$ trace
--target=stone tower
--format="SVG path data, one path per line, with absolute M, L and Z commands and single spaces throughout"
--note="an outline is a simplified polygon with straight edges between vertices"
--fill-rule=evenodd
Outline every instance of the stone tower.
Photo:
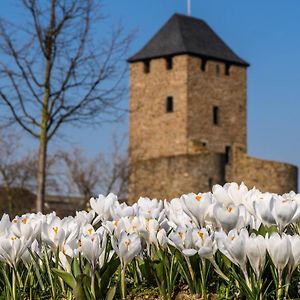
M 140 51 L 129 59 L 130 67 L 130 113 L 129 157 L 130 167 L 129 190 L 129 202 L 135 202 L 140 195 L 161 198 L 172 198 L 188 192 L 208 191 L 213 184 L 240 179 L 248 183 L 265 188 L 262 175 L 257 176 L 256 159 L 249 160 L 247 153 L 246 99 L 246 75 L 248 63 L 236 55 L 204 21 L 181 15 L 175 14 Z M 274 182 L 273 190 L 296 189 L 297 169 L 289 165 L 284 165 L 282 175 L 293 180 L 290 184 L 283 182 L 278 189 L 278 180 Z M 279 163 L 258 160 L 266 164 Z M 236 167 L 243 163 L 243 168 Z

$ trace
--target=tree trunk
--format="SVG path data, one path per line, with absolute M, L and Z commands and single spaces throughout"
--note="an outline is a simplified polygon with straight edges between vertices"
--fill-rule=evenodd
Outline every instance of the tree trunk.
M 38 165 L 37 190 L 37 199 L 36 208 L 37 212 L 43 212 L 44 208 L 45 199 L 46 183 L 46 168 L 47 156 L 48 132 L 47 128 L 49 119 L 49 113 L 48 109 L 50 96 L 50 89 L 51 71 L 53 62 L 52 60 L 53 36 L 55 25 L 55 12 L 56 0 L 51 0 L 51 13 L 50 22 L 46 36 L 44 44 L 45 48 L 45 56 L 46 60 L 45 69 L 45 77 L 44 86 L 45 86 L 42 104 L 42 110 L 40 126 L 39 151 Z
M 45 129 L 42 125 L 40 136 L 39 151 L 38 164 L 37 185 L 37 192 L 36 211 L 39 212 L 43 212 L 44 210 L 45 195 L 46 187 L 46 172 L 47 150 L 47 136 L 46 127 Z

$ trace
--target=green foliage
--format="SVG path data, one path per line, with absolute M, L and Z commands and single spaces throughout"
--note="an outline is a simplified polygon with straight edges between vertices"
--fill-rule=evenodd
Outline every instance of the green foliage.
M 215 256 L 215 266 L 210 260 L 201 259 L 197 254 L 188 258 L 184 256 L 175 248 L 171 246 L 164 249 L 153 245 L 150 253 L 143 253 L 143 258 L 137 257 L 127 266 L 125 276 L 129 297 L 151 295 L 155 296 L 160 295 L 161 299 L 168 300 L 174 299 L 176 295 L 180 290 L 188 288 L 189 294 L 194 294 L 203 299 L 210 299 L 210 295 L 215 295 L 216 299 L 243 299 L 252 300 L 275 299 L 299 299 L 298 284 L 300 278 L 298 267 L 289 279 L 286 269 L 281 278 L 288 278 L 279 285 L 278 273 L 269 256 L 268 255 L 265 267 L 259 279 L 255 275 L 248 262 L 247 269 L 250 278 L 248 283 L 240 268 L 218 251 Z M 89 262 L 82 255 L 69 260 L 69 271 L 63 269 L 57 254 L 52 256 L 46 251 L 43 256 L 33 256 L 30 264 L 19 263 L 16 268 L 0 262 L 0 299 L 64 299 L 68 300 L 121 299 L 121 289 L 120 282 L 121 270 L 119 258 L 114 254 L 111 258 L 107 255 L 103 262 L 93 271 Z M 228 280 L 219 275 L 216 266 L 227 275 Z

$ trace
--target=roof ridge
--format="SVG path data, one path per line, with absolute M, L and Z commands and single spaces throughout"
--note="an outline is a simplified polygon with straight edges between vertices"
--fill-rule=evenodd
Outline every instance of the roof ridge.
M 179 19 L 180 18 L 176 18 L 176 22 L 180 33 L 180 36 L 179 34 L 182 43 L 184 47 L 185 52 L 186 51 L 188 50 L 184 39 L 184 36 L 182 32 L 182 27 L 179 25 L 181 25 Z M 172 17 L 183 16 L 177 13 L 175 13 Z

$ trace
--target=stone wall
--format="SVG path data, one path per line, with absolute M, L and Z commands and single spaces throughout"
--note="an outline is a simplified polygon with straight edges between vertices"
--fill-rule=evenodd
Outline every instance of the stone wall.
M 243 182 L 250 188 L 254 187 L 254 186 L 264 192 L 272 192 L 280 194 L 286 193 L 292 190 L 297 192 L 297 184 L 298 168 L 290 164 L 266 160 L 250 157 L 245 153 L 237 149 L 234 149 L 231 162 L 226 167 L 226 181 L 229 182 L 233 181 L 238 182 Z
M 144 62 L 131 63 L 130 67 L 130 126 L 129 130 L 130 160 L 135 161 L 141 159 L 147 159 L 165 156 L 183 154 L 187 153 L 187 56 L 181 55 L 173 58 L 173 68 L 167 71 L 165 58 L 150 60 L 150 73 L 144 73 Z M 174 112 L 170 113 L 166 113 L 166 100 L 168 96 L 173 96 L 174 106 Z
M 201 153 L 203 154 L 184 155 L 164 157 L 137 162 L 131 165 L 131 173 L 129 185 L 129 194 L 128 203 L 136 202 L 140 196 L 163 199 L 171 199 L 180 196 L 185 193 L 196 192 L 194 193 L 210 191 L 212 185 L 217 183 L 222 184 L 224 183 L 225 170 L 224 155 L 211 153 Z
M 230 72 L 226 76 L 226 67 L 225 63 L 211 60 L 206 60 L 205 71 L 201 71 L 201 58 L 189 56 L 188 61 L 188 131 L 188 139 L 196 142 L 203 141 L 206 145 L 207 149 L 213 152 L 225 152 L 225 147 L 235 143 L 242 145 L 246 152 L 247 146 L 246 105 L 246 67 L 231 65 L 228 70 Z M 219 125 L 213 125 L 213 106 L 219 107 Z
M 229 65 L 219 61 L 207 60 L 203 71 L 203 62 L 201 58 L 188 55 L 178 55 L 173 57 L 173 68 L 168 71 L 165 57 L 150 60 L 150 72 L 144 73 L 144 62 L 138 62 L 130 64 L 130 102 L 129 159 L 130 168 L 129 185 L 129 203 L 137 201 L 140 196 L 147 196 L 151 198 L 170 199 L 191 192 L 204 192 L 210 190 L 212 184 L 222 184 L 226 181 L 244 182 L 250 187 L 255 186 L 263 191 L 282 193 L 297 189 L 297 167 L 288 164 L 251 158 L 247 154 L 247 126 L 246 122 L 247 100 L 247 69 L 241 66 Z M 174 111 L 170 113 L 166 112 L 166 98 L 173 97 Z M 213 106 L 219 107 L 219 124 L 214 124 L 213 119 Z M 226 154 L 226 147 L 230 154 L 228 158 Z

